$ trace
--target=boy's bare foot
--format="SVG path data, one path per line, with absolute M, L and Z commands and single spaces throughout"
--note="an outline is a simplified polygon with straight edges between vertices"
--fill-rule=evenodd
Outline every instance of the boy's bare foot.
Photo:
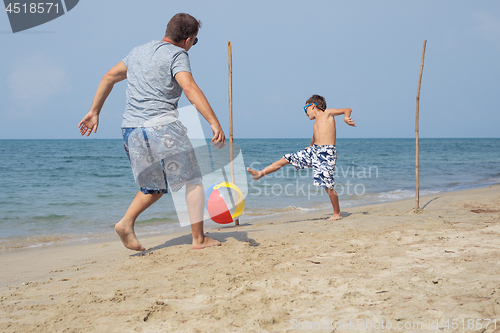
M 248 167 L 247 166 L 247 171 L 249 172 L 253 179 L 255 181 L 259 180 L 262 176 L 260 173 L 260 172 L 253 170 Z
M 195 249 L 202 249 L 207 247 L 220 246 L 221 246 L 221 243 L 218 241 L 206 236 L 204 236 L 203 241 L 197 241 L 194 239 L 193 238 L 192 248 Z
M 332 214 L 334 215 L 326 220 L 331 221 L 341 220 L 342 218 L 341 214 Z
M 124 246 L 129 249 L 137 251 L 145 251 L 145 249 L 139 242 L 132 228 L 128 228 L 122 225 L 120 220 L 115 226 L 115 230 L 119 236 Z

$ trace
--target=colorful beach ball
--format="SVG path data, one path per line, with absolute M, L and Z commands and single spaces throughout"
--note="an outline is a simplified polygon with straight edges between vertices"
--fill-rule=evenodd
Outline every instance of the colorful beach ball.
M 237 186 L 229 182 L 221 182 L 223 183 L 211 185 L 205 192 L 206 208 L 212 220 L 217 223 L 222 224 L 230 223 L 243 212 L 245 205 L 244 196 Z

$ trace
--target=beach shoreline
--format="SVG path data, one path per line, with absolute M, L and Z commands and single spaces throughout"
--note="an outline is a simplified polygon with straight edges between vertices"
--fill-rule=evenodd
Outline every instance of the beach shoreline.
M 308 323 L 330 318 L 339 321 L 360 320 L 376 322 L 383 320 L 394 323 L 415 320 L 431 321 L 438 320 L 441 328 L 447 318 L 497 319 L 500 329 L 500 306 L 496 300 L 500 291 L 500 184 L 462 191 L 440 193 L 420 198 L 422 214 L 413 214 L 414 199 L 345 208 L 343 220 L 336 222 L 325 221 L 331 211 L 317 211 L 298 214 L 294 212 L 236 227 L 212 226 L 205 229 L 208 235 L 223 242 L 222 247 L 191 251 L 190 230 L 141 238 L 142 245 L 152 249 L 142 253 L 134 253 L 124 248 L 118 238 L 84 243 L 18 250 L 0 255 L 2 269 L 0 289 L 0 330 L 6 332 L 61 332 L 68 329 L 81 332 L 125 332 L 132 331 L 155 332 L 168 331 L 203 332 L 216 329 L 225 332 L 301 331 Z M 485 332 L 494 332 L 491 325 Z
M 109 222 L 109 230 L 104 234 L 101 232 L 97 234 L 88 233 L 83 235 L 79 234 L 66 234 L 46 235 L 42 234 L 20 239 L 5 239 L 0 250 L 0 256 L 21 251 L 26 251 L 48 249 L 52 247 L 76 246 L 81 245 L 107 243 L 117 240 L 116 234 L 114 230 L 114 225 L 115 221 Z M 254 224 L 259 223 L 265 223 L 269 220 L 286 218 L 291 216 L 307 214 L 318 214 L 330 211 L 330 204 L 326 202 L 319 208 L 304 208 L 292 206 L 276 207 L 273 212 L 266 211 L 259 214 L 253 213 L 249 215 L 244 213 L 240 218 L 244 223 Z M 173 234 L 183 233 L 186 227 L 181 227 L 178 221 L 173 221 L 169 218 L 153 218 L 142 221 L 140 216 L 136 224 L 136 233 L 140 239 Z M 406 196 L 398 199 L 385 199 L 380 201 L 354 202 L 345 203 L 345 200 L 341 200 L 341 209 L 347 210 L 358 207 L 375 205 L 410 200 L 412 200 Z M 447 193 L 458 192 L 467 190 L 484 188 L 492 186 L 500 185 L 500 183 L 489 183 L 482 186 L 470 188 L 450 190 L 437 192 L 429 191 L 431 194 L 421 194 L 421 198 Z M 227 226 L 217 224 L 209 220 L 205 222 L 206 229 L 215 228 L 225 228 L 235 225 L 231 223 Z M 154 220 L 156 229 L 151 229 L 151 225 L 145 223 Z M 163 230 L 159 230 L 158 226 L 164 225 Z

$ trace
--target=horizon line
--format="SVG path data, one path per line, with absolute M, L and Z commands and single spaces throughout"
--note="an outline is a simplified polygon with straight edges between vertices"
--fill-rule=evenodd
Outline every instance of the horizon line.
M 84 137 L 79 138 L 0 138 L 0 140 L 82 140 L 86 139 L 91 140 L 122 140 L 122 138 L 103 138 L 89 137 L 91 138 Z M 284 138 L 280 137 L 276 138 L 268 137 L 270 138 L 250 138 L 242 137 L 240 138 L 233 138 L 233 140 L 242 140 L 240 139 L 249 140 L 300 140 L 305 139 L 310 140 L 310 137 L 298 138 Z M 500 139 L 500 137 L 419 137 L 419 139 Z M 413 137 L 369 137 L 371 138 L 337 138 L 337 140 L 350 140 L 377 139 L 375 140 L 384 139 L 416 139 Z M 202 139 L 209 140 L 212 138 L 193 138 L 193 140 L 200 140 Z M 225 141 L 230 141 L 227 137 Z

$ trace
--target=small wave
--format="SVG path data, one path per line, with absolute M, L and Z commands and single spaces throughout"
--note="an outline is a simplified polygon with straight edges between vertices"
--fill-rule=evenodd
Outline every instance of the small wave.
M 500 183 L 500 179 L 498 178 L 486 178 L 488 179 L 483 179 L 475 181 L 459 183 L 454 186 L 449 186 L 453 189 L 451 190 L 461 189 L 465 189 L 474 188 L 482 186 L 486 186 Z
M 32 248 L 61 244 L 78 241 L 85 241 L 89 238 L 80 236 L 72 235 L 39 235 L 37 236 L 20 236 L 5 238 L 0 241 L 0 251 L 5 251 L 21 249 Z
M 254 210 L 245 212 L 245 215 L 250 216 L 257 216 L 272 215 L 281 213 L 292 212 L 303 212 L 307 211 L 312 210 L 312 209 L 293 206 L 287 206 L 289 207 L 281 208 L 274 208 L 268 209 Z
M 108 194 L 99 194 L 95 197 L 102 198 L 112 198 L 116 196 L 116 194 L 112 193 Z
M 385 192 L 368 194 L 360 199 L 360 203 L 368 202 L 373 203 L 393 201 L 402 200 L 412 198 L 414 198 L 416 192 L 413 190 L 404 190 L 399 189 Z M 442 190 L 419 190 L 420 196 L 423 196 L 435 194 L 443 192 Z
M 86 207 L 92 204 L 92 203 L 87 202 L 83 201 L 78 201 L 76 202 L 50 202 L 45 205 L 50 206 L 65 206 L 63 207 L 72 206 L 82 206 Z
M 174 223 L 179 222 L 175 219 L 171 218 L 152 218 L 147 220 L 137 221 L 134 223 L 139 224 L 151 224 L 168 223 Z
M 103 174 L 91 173 L 90 176 L 92 176 L 100 178 L 123 178 L 127 176 L 123 174 Z
M 44 221 L 50 220 L 49 221 L 65 219 L 65 218 L 69 218 L 69 216 L 65 215 L 49 214 L 51 215 L 37 216 L 33 217 L 33 220 Z
M 404 199 L 414 197 L 415 195 L 415 191 L 407 190 L 398 190 L 400 189 L 392 191 L 379 193 L 380 194 L 375 194 L 374 197 L 380 199 L 381 201 L 396 200 Z
M 304 213 L 308 212 L 319 211 L 327 209 L 332 206 L 329 204 L 320 204 L 313 207 L 304 208 L 306 207 L 289 206 L 284 208 L 263 208 L 256 210 L 245 210 L 241 218 L 251 220 L 273 218 L 277 216 L 282 214 L 295 213 Z

